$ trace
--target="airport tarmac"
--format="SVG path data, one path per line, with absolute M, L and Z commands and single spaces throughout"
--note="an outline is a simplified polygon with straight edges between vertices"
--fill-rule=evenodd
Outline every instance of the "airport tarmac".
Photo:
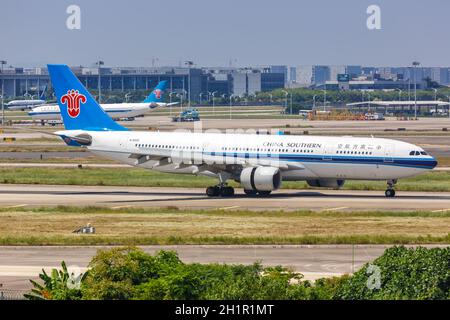
M 388 246 L 384 245 L 253 245 L 226 246 L 221 245 L 180 245 L 176 246 L 142 246 L 145 251 L 152 254 L 161 249 L 176 250 L 183 262 L 243 264 L 251 264 L 259 260 L 264 266 L 283 265 L 303 274 L 307 280 L 314 280 L 318 278 L 336 276 L 357 271 L 363 264 L 373 260 L 380 256 Z M 0 281 L 5 289 L 25 290 L 30 288 L 29 278 L 36 279 L 42 268 L 48 270 L 52 268 L 59 268 L 61 261 L 65 261 L 67 266 L 73 271 L 75 267 L 82 271 L 86 270 L 89 262 L 99 249 L 108 247 L 80 246 L 65 247 L 61 246 L 41 246 L 37 247 L 23 246 L 0 247 Z M 440 245 L 432 245 L 429 247 L 437 247 Z
M 229 198 L 218 197 L 212 198 L 206 197 L 204 189 L 132 187 L 124 186 L 78 186 L 56 185 L 24 185 L 0 184 L 0 206 L 4 207 L 49 206 L 65 205 L 80 206 L 105 206 L 114 208 L 129 207 L 177 207 L 181 209 L 221 209 L 230 210 L 237 209 L 260 210 L 301 210 L 299 209 L 342 211 L 361 210 L 397 210 L 401 211 L 412 210 L 419 210 L 446 211 L 450 210 L 450 192 L 406 192 L 398 191 L 396 198 L 386 198 L 383 191 L 326 190 L 278 190 L 268 197 L 251 197 L 244 195 L 241 189 L 236 190 L 236 196 Z
M 258 129 L 283 128 L 288 131 L 295 129 L 308 130 L 311 134 L 315 132 L 327 132 L 334 135 L 350 131 L 372 133 L 388 130 L 392 130 L 396 131 L 400 128 L 404 128 L 407 131 L 442 131 L 443 127 L 450 129 L 450 118 L 420 118 L 416 121 L 412 120 L 407 121 L 394 118 L 389 118 L 383 121 L 353 121 L 349 120 L 343 121 L 311 121 L 297 118 L 259 119 L 204 119 L 200 122 L 181 122 L 175 123 L 167 116 L 154 116 L 150 115 L 142 118 L 137 118 L 132 122 L 120 122 L 124 125 L 129 127 L 140 126 L 149 126 L 163 130 L 186 129 L 200 128 L 205 129 L 219 129 L 223 130 L 230 129 L 244 129 L 249 128 Z M 284 127 L 289 124 L 289 128 Z

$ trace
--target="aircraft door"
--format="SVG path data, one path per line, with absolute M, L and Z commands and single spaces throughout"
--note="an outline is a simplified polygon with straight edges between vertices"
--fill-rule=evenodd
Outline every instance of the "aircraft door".
M 384 149 L 384 162 L 393 162 L 393 157 L 395 149 L 393 144 L 387 144 Z
M 323 160 L 329 160 L 329 161 L 333 159 L 333 155 L 335 151 L 335 144 L 331 143 L 328 143 L 324 145 L 323 150 Z

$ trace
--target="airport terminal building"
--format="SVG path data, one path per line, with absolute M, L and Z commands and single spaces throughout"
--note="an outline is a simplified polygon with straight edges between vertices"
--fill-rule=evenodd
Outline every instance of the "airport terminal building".
M 166 67 L 116 67 L 112 68 L 102 67 L 86 67 L 70 67 L 83 84 L 90 90 L 97 90 L 100 81 L 102 91 L 119 91 L 150 90 L 156 86 L 159 81 L 168 80 L 168 91 L 183 94 L 186 99 L 190 91 L 192 101 L 203 101 L 213 93 L 217 97 L 224 95 L 244 96 L 263 91 L 268 91 L 279 88 L 285 88 L 285 72 L 275 72 L 271 67 L 251 68 L 210 68 Z M 37 95 L 51 82 L 46 67 L 26 68 L 9 67 L 0 72 L 0 79 L 5 91 L 5 97 L 19 97 Z

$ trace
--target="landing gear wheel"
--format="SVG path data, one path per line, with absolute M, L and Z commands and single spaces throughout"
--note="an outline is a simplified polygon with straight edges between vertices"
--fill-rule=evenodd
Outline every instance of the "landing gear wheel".
M 211 186 L 206 189 L 206 195 L 209 197 L 216 197 L 220 195 L 221 191 L 219 187 L 217 186 Z
M 261 196 L 267 196 L 271 194 L 271 191 L 258 191 L 258 194 Z
M 234 189 L 233 187 L 225 186 L 220 189 L 220 193 L 222 197 L 230 197 L 234 195 Z
M 247 195 L 252 195 L 252 196 L 257 194 L 257 191 L 249 189 L 244 189 L 244 193 Z
M 395 190 L 393 189 L 387 189 L 385 192 L 385 196 L 388 197 L 394 197 L 395 195 Z

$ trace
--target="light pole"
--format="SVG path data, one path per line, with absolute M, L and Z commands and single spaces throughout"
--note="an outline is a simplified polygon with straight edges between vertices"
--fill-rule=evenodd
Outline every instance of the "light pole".
M 450 96 L 449 94 L 448 99 L 449 103 L 448 108 L 448 116 L 450 119 Z
M 419 66 L 421 62 L 415 61 L 412 62 L 414 74 L 414 97 L 415 101 L 414 106 L 414 115 L 416 121 L 417 119 L 417 87 L 416 70 L 417 66 Z
M 104 65 L 104 61 L 100 60 L 99 60 L 95 63 L 98 67 L 98 102 L 100 105 L 101 101 L 101 66 Z
M 317 95 L 313 95 L 313 111 L 315 109 L 316 103 L 316 99 Z
M 214 97 L 215 99 L 215 93 L 216 95 L 217 91 L 215 91 L 211 93 L 212 99 L 213 115 L 214 117 L 215 115 L 215 102 Z
M 324 113 L 326 110 L 326 89 L 322 90 L 324 93 L 323 108 Z
M 169 109 L 170 117 L 172 117 L 172 95 L 175 94 L 176 96 L 176 92 L 173 92 L 173 91 L 169 93 Z
M 229 103 L 229 120 L 233 119 L 232 118 L 232 103 L 233 97 L 237 97 L 235 96 L 237 95 L 231 94 L 229 98 L 230 102 Z
M 3 69 L 5 64 L 7 64 L 7 61 L 3 60 L 0 61 L 1 66 L 2 80 L 2 85 L 1 90 L 2 88 L 1 97 L 2 115 L 2 126 L 4 126 L 5 122 L 4 105 L 4 86 Z
M 401 97 L 402 91 L 401 89 L 395 89 L 399 92 L 399 96 L 398 101 L 401 101 Z
M 199 94 L 199 102 L 201 105 L 202 101 L 202 97 L 203 93 L 201 91 Z
M 126 103 L 128 103 L 129 97 L 133 96 L 132 95 L 130 92 L 126 94 L 125 95 Z
M 270 105 L 272 105 L 273 101 L 273 95 L 269 93 L 270 101 Z
M 176 95 L 179 99 L 180 97 L 180 112 L 182 112 L 183 108 L 183 93 L 180 93 Z
M 289 93 L 285 90 L 282 90 L 282 91 L 285 95 L 285 112 L 287 111 L 288 101 L 288 97 Z
M 188 65 L 189 72 L 188 77 L 188 105 L 190 108 L 191 104 L 191 66 L 194 65 L 193 61 L 187 60 L 189 61 L 185 61 L 185 64 Z
M 436 115 L 438 111 L 437 98 L 437 91 L 439 91 L 435 88 L 433 88 L 434 92 L 434 100 L 436 104 L 435 107 Z

